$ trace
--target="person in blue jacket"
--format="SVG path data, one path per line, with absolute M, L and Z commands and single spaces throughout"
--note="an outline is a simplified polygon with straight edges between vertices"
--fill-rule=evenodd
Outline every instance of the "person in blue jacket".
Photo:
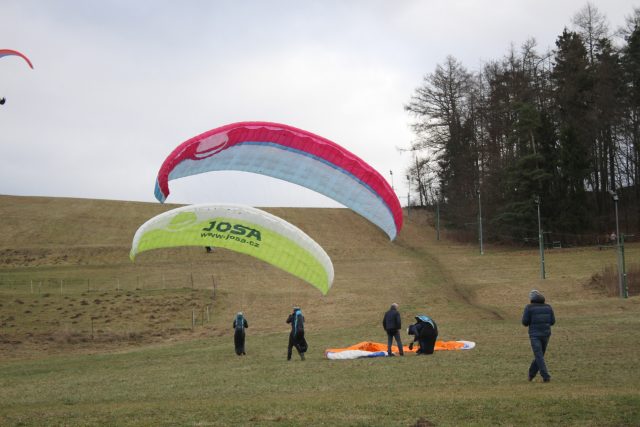
M 544 382 L 549 382 L 551 378 L 546 365 L 544 357 L 547 348 L 551 333 L 551 328 L 555 323 L 555 318 L 553 310 L 550 305 L 545 303 L 545 297 L 537 290 L 532 290 L 529 294 L 530 303 L 525 307 L 522 319 L 522 324 L 528 327 L 528 331 L 534 358 L 530 366 L 527 380 L 532 381 L 539 372 Z
M 245 350 L 245 329 L 248 328 L 248 323 L 242 312 L 238 312 L 235 317 L 233 322 L 235 351 L 238 356 L 242 355 L 246 355 Z
M 413 335 L 414 339 L 409 345 L 409 349 L 412 350 L 415 342 L 419 342 L 419 348 L 416 353 L 418 355 L 428 355 L 433 354 L 435 345 L 438 335 L 438 330 L 436 322 L 431 317 L 424 315 L 415 316 L 416 322 L 415 324 L 409 326 L 408 331 L 408 335 Z

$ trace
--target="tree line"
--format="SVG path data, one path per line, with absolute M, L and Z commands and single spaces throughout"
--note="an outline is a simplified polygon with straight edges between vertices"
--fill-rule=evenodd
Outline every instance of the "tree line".
M 484 233 L 488 239 L 521 239 L 534 234 L 538 227 L 537 206 L 539 202 L 543 228 L 575 244 L 581 234 L 595 232 L 610 232 L 615 229 L 614 192 L 619 198 L 621 231 L 628 233 L 640 230 L 640 8 L 633 9 L 623 26 L 612 32 L 604 15 L 589 3 L 573 17 L 571 29 L 565 28 L 555 41 L 555 49 L 539 53 L 534 39 L 529 39 L 518 48 L 512 47 L 503 58 L 486 62 L 479 71 L 470 71 L 452 55 L 425 77 L 404 108 L 414 117 L 412 128 L 417 137 L 410 147 L 413 157 L 407 172 L 414 204 L 433 207 L 437 203 L 442 213 L 441 221 L 451 230 L 463 230 L 476 223 L 481 208 Z

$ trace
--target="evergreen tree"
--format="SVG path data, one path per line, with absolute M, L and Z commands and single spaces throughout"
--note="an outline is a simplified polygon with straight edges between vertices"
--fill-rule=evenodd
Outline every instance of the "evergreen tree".
M 584 229 L 589 222 L 585 185 L 589 177 L 591 160 L 590 155 L 593 137 L 593 119 L 590 104 L 592 93 L 592 80 L 588 69 L 587 52 L 579 35 L 565 30 L 556 42 L 557 50 L 555 59 L 556 63 L 552 75 L 554 81 L 555 95 L 558 116 L 560 154 L 559 159 L 559 181 L 556 190 L 562 193 L 555 195 L 555 199 L 561 200 L 560 205 L 559 226 L 568 232 L 577 233 Z
M 635 26 L 627 38 L 627 44 L 623 50 L 622 62 L 624 75 L 625 95 L 624 99 L 626 104 L 625 125 L 626 165 L 627 179 L 620 179 L 620 184 L 633 185 L 633 192 L 636 209 L 635 215 L 636 219 L 636 227 L 640 230 L 640 9 L 636 9 L 636 15 Z
M 504 58 L 488 62 L 475 76 L 451 56 L 426 77 L 405 108 L 417 118 L 413 127 L 419 141 L 411 147 L 417 154 L 408 172 L 412 177 L 412 187 L 422 204 L 434 199 L 434 188 L 440 189 L 440 200 L 448 224 L 461 228 L 477 221 L 477 191 L 481 190 L 485 233 L 496 238 L 523 238 L 537 229 L 534 198 L 539 197 L 542 202 L 540 207 L 545 229 L 565 236 L 603 230 L 611 226 L 613 211 L 607 190 L 616 190 L 624 199 L 624 216 L 633 213 L 634 224 L 640 229 L 640 10 L 636 8 L 624 31 L 626 45 L 619 51 L 609 37 L 606 20 L 593 5 L 588 4 L 574 18 L 576 33 L 565 29 L 557 39 L 555 51 L 540 55 L 536 52 L 534 40 L 527 40 L 518 52 L 512 47 Z
M 594 85 L 593 96 L 593 103 L 595 114 L 595 132 L 596 140 L 592 150 L 593 160 L 593 170 L 590 186 L 593 191 L 597 207 L 596 212 L 598 217 L 606 216 L 612 207 L 607 190 L 616 188 L 617 164 L 616 156 L 619 151 L 617 144 L 622 123 L 623 105 L 620 101 L 623 97 L 623 75 L 619 55 L 613 48 L 610 41 L 605 38 L 598 42 L 598 52 L 593 71 Z M 600 226 L 607 227 L 606 221 Z

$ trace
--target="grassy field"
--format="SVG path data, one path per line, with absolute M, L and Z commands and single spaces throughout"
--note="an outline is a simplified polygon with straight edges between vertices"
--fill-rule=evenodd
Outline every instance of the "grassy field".
M 198 248 L 143 253 L 133 265 L 127 257 L 133 233 L 148 217 L 173 207 L 146 203 L 0 196 L 0 424 L 5 425 L 431 425 L 588 425 L 597 426 L 640 425 L 639 349 L 640 339 L 640 296 L 622 300 L 591 284 L 593 275 L 616 263 L 615 252 L 591 247 L 546 251 L 547 280 L 539 280 L 538 250 L 486 246 L 482 256 L 476 247 L 437 240 L 424 215 L 413 210 L 395 243 L 361 217 L 345 209 L 266 209 L 300 227 L 324 247 L 334 262 L 336 280 L 327 297 L 293 277 L 251 258 L 222 250 L 209 254 Z M 430 314 L 438 323 L 442 340 L 463 339 L 477 342 L 474 351 L 438 352 L 432 356 L 328 362 L 322 351 L 366 340 L 384 341 L 380 318 L 391 302 L 399 302 L 405 325 L 417 313 Z M 554 308 L 557 318 L 547 355 L 552 383 L 526 382 L 531 353 L 525 328 L 519 322 L 529 289 L 540 289 Z M 306 361 L 286 361 L 287 316 L 294 303 L 304 308 L 310 350 Z M 247 357 L 234 356 L 231 325 L 234 312 L 244 310 L 248 319 Z M 625 248 L 628 262 L 640 261 L 640 246 L 632 243 Z

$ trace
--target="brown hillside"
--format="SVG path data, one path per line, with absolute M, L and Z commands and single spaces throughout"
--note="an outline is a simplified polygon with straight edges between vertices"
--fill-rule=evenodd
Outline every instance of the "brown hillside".
M 209 255 L 200 247 L 144 252 L 131 264 L 128 255 L 135 230 L 150 217 L 176 206 L 149 203 L 59 198 L 0 196 L 0 345 L 0 357 L 34 356 L 39 351 L 102 351 L 132 345 L 228 335 L 234 313 L 242 309 L 252 324 L 251 334 L 287 333 L 284 320 L 294 304 L 303 306 L 311 332 L 342 336 L 345 345 L 361 339 L 380 339 L 380 317 L 391 302 L 399 302 L 406 320 L 416 313 L 428 313 L 449 327 L 442 329 L 444 339 L 466 338 L 459 331 L 485 321 L 517 324 L 529 289 L 538 288 L 566 315 L 580 316 L 597 306 L 603 308 L 605 293 L 587 285 L 595 274 L 615 263 L 615 253 L 588 247 L 546 251 L 547 280 L 540 281 L 537 249 L 485 247 L 485 254 L 480 256 L 476 246 L 435 240 L 434 230 L 428 225 L 426 213 L 414 210 L 405 216 L 405 225 L 395 242 L 367 220 L 347 209 L 275 208 L 265 209 L 303 229 L 327 251 L 335 267 L 335 281 L 327 296 L 322 296 L 315 288 L 282 271 L 251 257 L 219 248 Z M 626 251 L 629 263 L 640 258 L 640 246 L 629 244 Z M 617 300 L 609 298 L 605 305 L 615 311 Z
M 347 209 L 270 208 L 266 210 L 296 225 L 317 241 L 327 252 L 333 261 L 336 275 L 333 287 L 325 298 L 314 288 L 294 277 L 263 262 L 242 254 L 219 249 L 208 255 L 201 247 L 145 252 L 132 264 L 128 255 L 135 230 L 150 217 L 177 206 L 149 203 L 63 198 L 0 196 L 0 293 L 6 314 L 0 320 L 4 342 L 20 343 L 16 347 L 43 346 L 48 349 L 79 343 L 112 342 L 156 340 L 191 332 L 193 314 L 200 327 L 196 334 L 218 334 L 225 330 L 235 311 L 244 310 L 249 318 L 258 316 L 262 320 L 252 328 L 253 333 L 285 330 L 283 320 L 293 304 L 302 305 L 311 322 L 329 328 L 344 325 L 344 312 L 358 323 L 378 324 L 377 317 L 391 302 L 403 299 L 425 276 L 425 267 L 414 251 L 407 249 L 423 239 L 424 228 L 409 224 L 396 242 L 390 242 L 385 234 L 367 220 Z M 216 298 L 212 298 L 215 282 Z

